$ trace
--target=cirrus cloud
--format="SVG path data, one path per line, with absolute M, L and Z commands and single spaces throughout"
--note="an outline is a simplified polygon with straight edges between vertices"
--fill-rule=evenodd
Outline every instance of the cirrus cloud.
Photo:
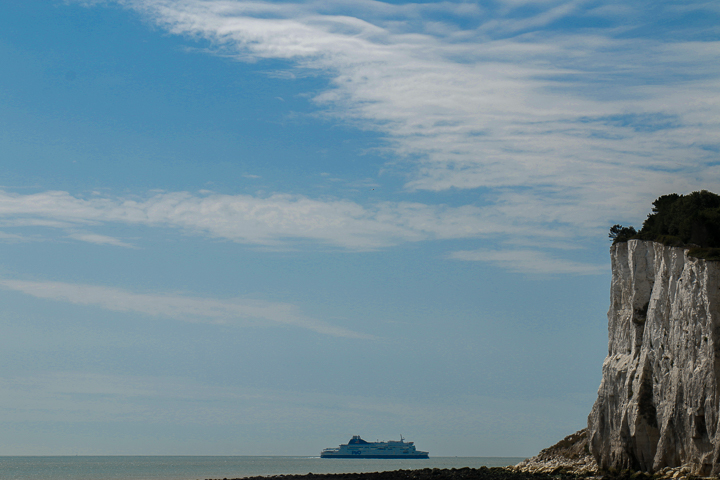
M 469 251 L 457 251 L 450 253 L 448 257 L 456 260 L 486 262 L 510 271 L 534 274 L 562 274 L 585 275 L 596 275 L 608 272 L 609 266 L 595 265 L 566 260 L 550 256 L 542 252 L 534 250 L 494 250 L 480 249 Z
M 176 294 L 159 294 L 137 293 L 112 287 L 45 281 L 31 281 L 7 279 L 0 279 L 0 286 L 38 298 L 87 306 L 94 306 L 113 311 L 138 313 L 154 317 L 162 317 L 195 323 L 205 323 L 227 325 L 240 325 L 248 323 L 255 323 L 292 326 L 311 330 L 321 334 L 342 337 L 365 339 L 373 339 L 372 335 L 355 332 L 302 315 L 294 305 L 244 299 L 222 299 L 195 297 Z
M 308 71 L 328 79 L 327 87 L 312 95 L 323 115 L 385 135 L 389 170 L 404 176 L 406 192 L 473 192 L 475 199 L 463 208 L 404 203 L 361 205 L 343 200 L 323 201 L 279 194 L 263 199 L 200 199 L 177 192 L 134 204 L 110 206 L 104 213 L 125 216 L 125 221 L 166 224 L 248 243 L 271 244 L 292 238 L 311 239 L 360 251 L 427 239 L 549 235 L 559 228 L 578 242 L 616 223 L 641 222 L 649 204 L 662 193 L 720 189 L 720 171 L 716 159 L 720 146 L 720 40 L 712 27 L 694 22 L 674 22 L 679 10 L 716 19 L 719 10 L 707 2 L 623 4 L 610 0 L 591 3 L 575 0 L 522 1 L 508 0 L 478 5 L 459 1 L 396 5 L 372 0 L 353 1 L 119 0 L 121 4 L 169 32 L 206 44 L 205 50 L 249 62 L 284 60 L 286 79 Z
M 392 152 L 410 163 L 408 189 L 442 190 L 452 188 L 532 188 L 549 197 L 565 196 L 592 201 L 574 189 L 578 182 L 612 193 L 606 181 L 628 174 L 636 180 L 646 173 L 663 173 L 663 181 L 672 184 L 672 176 L 694 179 L 712 156 L 705 147 L 718 144 L 720 94 L 718 41 L 698 41 L 679 34 L 674 41 L 659 36 L 640 39 L 626 32 L 642 21 L 664 27 L 663 19 L 674 14 L 670 6 L 660 7 L 648 18 L 641 5 L 620 16 L 603 9 L 584 10 L 582 1 L 557 1 L 536 5 L 528 15 L 516 1 L 462 13 L 473 18 L 474 28 L 461 27 L 459 10 L 469 6 L 453 3 L 391 5 L 380 2 L 254 2 L 215 0 L 136 0 L 125 3 L 173 33 L 211 41 L 215 47 L 244 60 L 283 59 L 294 62 L 295 67 L 325 73 L 331 86 L 314 98 L 331 115 L 386 134 Z M 578 17 L 606 28 L 562 29 L 551 25 Z M 437 12 L 445 14 L 445 35 L 426 29 Z M 673 122 L 653 122 L 656 117 L 673 118 Z M 694 3 L 696 11 L 707 7 Z
M 0 225 L 21 227 L 40 226 L 71 229 L 113 223 L 178 228 L 190 233 L 255 245 L 278 246 L 301 240 L 310 240 L 351 250 L 370 250 L 411 242 L 442 239 L 475 238 L 491 235 L 528 233 L 528 226 L 514 226 L 502 217 L 474 206 L 453 207 L 406 202 L 383 202 L 367 207 L 345 200 L 319 200 L 297 195 L 276 194 L 265 197 L 214 194 L 194 195 L 187 192 L 159 193 L 144 199 L 99 197 L 80 198 L 61 191 L 52 191 L 26 195 L 14 194 L 0 191 Z M 70 237 L 81 241 L 128 247 L 128 243 L 103 235 L 73 232 Z M 560 232 L 538 226 L 532 233 L 550 238 L 560 236 Z

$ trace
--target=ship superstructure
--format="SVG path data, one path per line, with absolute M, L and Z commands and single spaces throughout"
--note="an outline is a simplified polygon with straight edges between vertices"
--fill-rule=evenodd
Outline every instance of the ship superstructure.
M 355 435 L 347 444 L 342 444 L 336 448 L 326 448 L 321 453 L 321 458 L 364 458 L 397 459 L 403 458 L 410 459 L 425 459 L 429 458 L 429 453 L 424 451 L 417 451 L 414 442 L 405 442 L 401 435 L 400 441 L 374 442 L 368 442 L 362 439 L 359 435 Z

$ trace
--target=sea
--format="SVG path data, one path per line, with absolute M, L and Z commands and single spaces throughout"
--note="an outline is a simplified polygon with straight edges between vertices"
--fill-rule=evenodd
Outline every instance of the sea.
M 356 473 L 431 468 L 472 468 L 514 465 L 522 461 L 523 457 L 432 457 L 428 459 L 323 459 L 318 457 L 294 456 L 0 456 L 0 479 L 5 480 L 184 480 L 233 479 L 241 477 L 298 474 Z

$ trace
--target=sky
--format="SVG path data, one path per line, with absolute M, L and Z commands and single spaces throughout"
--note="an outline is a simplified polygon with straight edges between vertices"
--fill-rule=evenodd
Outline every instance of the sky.
M 529 456 L 584 427 L 596 394 L 606 353 L 610 279 L 608 228 L 614 224 L 641 226 L 657 196 L 705 189 L 720 193 L 720 3 L 703 1 L 524 0 L 458 1 L 24 0 L 0 0 L 0 431 L 1 455 L 315 455 L 358 434 L 369 440 L 408 439 L 433 456 Z

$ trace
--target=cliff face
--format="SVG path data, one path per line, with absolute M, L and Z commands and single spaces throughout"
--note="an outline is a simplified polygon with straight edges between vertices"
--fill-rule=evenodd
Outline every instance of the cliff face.
M 667 467 L 690 465 L 694 473 L 704 475 L 720 473 L 720 426 L 718 420 L 718 377 L 720 372 L 720 263 L 687 257 L 686 250 L 646 241 L 631 240 L 611 248 L 612 268 L 611 305 L 608 313 L 609 329 L 608 355 L 603 364 L 603 374 L 597 400 L 588 419 L 589 448 L 601 468 L 626 468 L 654 471 Z

